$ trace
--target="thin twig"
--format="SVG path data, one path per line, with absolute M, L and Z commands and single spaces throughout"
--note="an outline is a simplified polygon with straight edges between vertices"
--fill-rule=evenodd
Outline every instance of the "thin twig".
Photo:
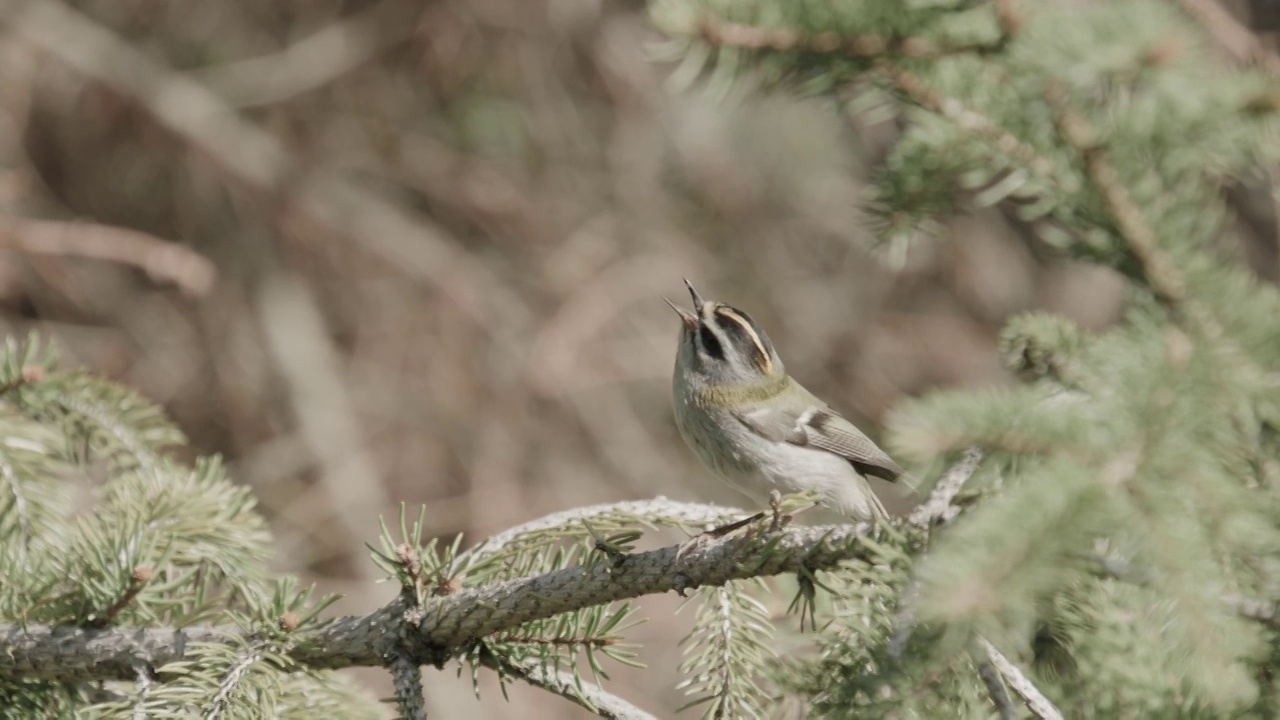
M 519 539 L 539 534 L 554 528 L 562 528 L 608 516 L 633 517 L 643 522 L 651 523 L 660 518 L 664 524 L 704 528 L 717 525 L 727 518 L 743 515 L 744 510 L 707 504 L 676 502 L 660 496 L 655 499 L 593 505 L 557 512 L 508 529 L 489 537 L 460 555 L 459 564 L 476 561 L 492 555 Z
M 149 113 L 155 121 L 207 157 L 214 168 L 259 198 L 275 199 L 281 208 L 354 241 L 400 271 L 438 287 L 486 329 L 500 335 L 531 324 L 527 306 L 443 228 L 379 194 L 322 169 L 303 168 L 278 139 L 240 117 L 221 97 L 188 77 L 158 63 L 92 19 L 56 0 L 0 0 L 0 18 L 17 38 L 21 38 L 82 75 L 107 86 Z
M 300 274 L 279 270 L 264 281 L 256 303 L 266 347 L 291 392 L 287 394 L 300 434 L 318 463 L 318 490 L 328 497 L 332 519 L 345 537 L 361 540 L 380 512 L 393 504 L 365 438 L 351 389 L 344 377 L 341 352 L 335 346 L 314 292 Z M 361 563 L 357 570 L 365 580 L 374 580 L 377 572 L 373 565 Z
M 216 268 L 210 260 L 191 249 L 137 230 L 86 222 L 23 219 L 7 217 L 0 219 L 0 246 L 31 254 L 83 257 L 128 265 L 141 269 L 153 280 L 171 282 L 188 295 L 198 297 L 207 294 L 216 281 Z
M 420 4 L 403 0 L 383 0 L 377 4 L 342 18 L 273 54 L 192 70 L 191 75 L 220 94 L 236 107 L 248 107 L 278 102 L 322 86 L 397 45 L 411 39 L 420 26 L 417 20 L 422 11 Z
M 995 667 L 1003 677 L 1009 688 L 1022 699 L 1027 708 L 1040 720 L 1062 720 L 1063 716 L 1060 710 L 1040 692 L 1028 678 L 985 638 L 980 638 L 979 642 Z
M 1016 710 L 1000 673 L 989 658 L 975 651 L 972 656 L 977 667 L 979 676 L 987 689 L 988 694 L 996 708 L 1001 720 L 1014 720 L 1018 717 Z
M 914 508 L 908 517 L 907 524 L 920 528 L 927 528 L 939 521 L 946 521 L 956 508 L 952 504 L 956 496 L 976 470 L 982 459 L 984 454 L 980 448 L 972 447 L 964 451 L 960 459 L 952 465 L 938 482 L 925 502 Z
M 612 720 L 654 720 L 654 716 L 594 684 L 576 677 L 571 673 L 554 670 L 534 660 L 512 662 L 487 653 L 481 660 L 487 666 L 569 700 L 604 718 Z
M 140 565 L 133 570 L 130 577 L 130 584 L 115 602 L 88 624 L 89 627 L 102 628 L 113 624 L 116 618 L 137 596 L 154 575 L 154 571 L 150 566 Z
M 1280 58 L 1269 48 L 1248 28 L 1240 24 L 1220 3 L 1213 0 L 1178 0 L 1185 12 L 1194 17 L 1223 50 L 1238 64 L 1254 62 L 1272 76 L 1280 77 Z

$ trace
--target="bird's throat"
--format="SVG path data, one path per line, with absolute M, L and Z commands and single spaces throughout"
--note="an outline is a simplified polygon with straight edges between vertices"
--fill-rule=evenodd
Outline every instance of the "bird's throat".
M 757 384 L 749 385 L 727 385 L 715 387 L 705 387 L 695 391 L 696 403 L 701 407 L 721 408 L 734 407 L 761 402 L 774 398 L 785 390 L 791 382 L 790 376 L 784 373 L 780 373 Z

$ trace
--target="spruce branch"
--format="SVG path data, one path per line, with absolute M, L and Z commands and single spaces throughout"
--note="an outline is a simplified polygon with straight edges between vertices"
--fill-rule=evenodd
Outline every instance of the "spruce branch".
M 1062 720 L 1061 713 L 1010 660 L 986 639 L 979 637 L 977 641 L 986 658 L 974 653 L 974 660 L 981 678 L 993 703 L 1002 718 L 1016 717 L 1009 703 L 1006 684 L 1040 720 Z M 908 524 L 925 530 L 938 520 L 947 521 L 960 511 L 953 504 L 955 497 L 972 476 L 983 457 L 983 450 L 975 447 L 966 450 L 958 461 L 951 466 L 935 486 L 928 499 L 912 511 L 907 520 Z M 898 656 L 905 647 L 914 625 L 914 599 L 920 590 L 918 580 L 913 579 L 904 594 L 905 599 L 897 621 L 899 628 L 890 642 L 891 655 Z
M 775 27 L 771 28 L 724 21 L 709 15 L 703 17 L 698 28 L 700 36 L 710 45 L 756 51 L 805 52 L 865 59 L 874 59 L 891 56 L 919 59 L 930 59 L 969 52 L 988 53 L 999 49 L 1001 43 L 953 44 L 922 37 L 887 36 L 878 34 L 844 35 L 831 31 L 808 33 L 793 29 Z
M 1084 117 L 1071 107 L 1067 90 L 1061 82 L 1052 82 L 1045 88 L 1044 97 L 1054 113 L 1055 124 L 1063 140 L 1078 153 L 1084 163 L 1087 175 L 1101 196 L 1104 205 L 1141 268 L 1143 275 L 1159 300 L 1171 306 L 1176 306 L 1184 300 L 1187 293 L 1185 277 L 1161 247 L 1155 231 L 1125 186 L 1095 131 Z
M 1035 176 L 1050 183 L 1068 193 L 1076 191 L 1076 182 L 1060 173 L 1054 164 L 1031 145 L 1022 140 L 988 116 L 969 107 L 957 98 L 945 96 L 932 88 L 917 74 L 886 60 L 877 65 L 892 88 L 923 109 L 936 113 L 952 121 L 958 128 L 982 140 L 1000 153 L 1016 161 Z
M 803 565 L 813 570 L 830 569 L 845 561 L 870 558 L 872 550 L 862 542 L 867 526 L 840 525 L 784 529 L 764 542 L 727 538 L 706 542 L 677 558 L 680 544 L 630 555 L 617 565 L 574 566 L 546 573 L 463 590 L 451 595 L 429 598 L 419 610 L 401 597 L 367 616 L 338 618 L 311 631 L 300 631 L 286 654 L 292 665 L 314 669 L 334 669 L 355 666 L 379 666 L 402 645 L 420 662 L 438 664 L 476 640 L 540 619 L 642 595 L 662 593 L 677 587 L 719 586 L 732 580 L 797 572 Z M 133 666 L 140 658 L 157 667 L 186 658 L 193 643 L 226 645 L 244 641 L 241 631 L 224 627 L 83 629 L 63 626 L 0 624 L 0 676 L 69 681 L 134 678 Z M 706 512 L 689 508 L 688 515 Z

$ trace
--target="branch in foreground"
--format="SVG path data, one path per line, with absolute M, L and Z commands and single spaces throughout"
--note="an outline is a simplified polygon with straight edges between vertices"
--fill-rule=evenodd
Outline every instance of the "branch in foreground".
M 1043 695 L 1028 678 L 992 644 L 984 638 L 980 641 L 992 663 L 1013 692 L 1019 696 L 1034 715 L 1041 720 L 1063 720 L 1063 716 L 1056 706 Z
M 979 676 L 984 684 L 1001 720 L 1016 720 L 1017 716 L 1016 710 L 1005 686 L 1003 678 L 990 659 L 982 658 L 974 651 L 974 661 L 977 666 Z
M 952 465 L 938 482 L 926 501 L 914 508 L 908 517 L 907 523 L 920 528 L 926 528 L 938 521 L 950 521 L 959 510 L 953 503 L 956 496 L 976 470 L 984 455 L 980 448 L 972 447 L 964 451 L 959 461 Z
M 383 666 L 396 652 L 408 652 L 419 663 L 441 664 L 471 642 L 524 623 L 611 602 L 680 589 L 722 585 L 730 580 L 833 568 L 842 561 L 869 558 L 874 551 L 863 542 L 867 525 L 837 525 L 788 529 L 747 539 L 731 537 L 701 544 L 677 559 L 679 544 L 625 556 L 617 564 L 597 563 L 461 591 L 453 595 L 434 598 L 419 609 L 399 598 L 368 616 L 339 618 L 301 636 L 289 656 L 302 667 L 335 669 L 354 666 Z M 227 627 L 91 629 L 0 624 L 0 675 L 71 682 L 134 678 L 133 665 L 141 659 L 156 667 L 181 659 L 192 642 L 224 643 L 238 631 Z

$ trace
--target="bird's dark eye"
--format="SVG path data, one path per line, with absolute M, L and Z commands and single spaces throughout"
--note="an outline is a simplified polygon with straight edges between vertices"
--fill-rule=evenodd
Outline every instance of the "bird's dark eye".
M 705 352 L 713 358 L 717 360 L 724 360 L 724 353 L 721 343 L 707 325 L 704 324 L 699 327 L 699 335 L 701 343 Z

